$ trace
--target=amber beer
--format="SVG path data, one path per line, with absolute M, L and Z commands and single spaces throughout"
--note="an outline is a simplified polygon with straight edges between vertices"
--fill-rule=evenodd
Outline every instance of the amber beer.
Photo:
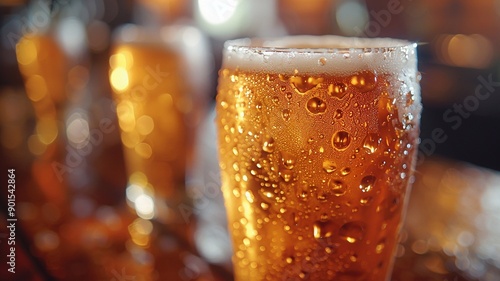
M 135 26 L 125 26 L 118 32 L 110 58 L 110 83 L 113 89 L 124 152 L 129 184 L 127 191 L 127 198 L 138 206 L 135 208 L 139 216 L 148 219 L 155 217 L 161 220 L 176 219 L 180 223 L 186 223 L 179 213 L 178 207 L 186 202 L 185 180 L 187 163 L 192 153 L 193 134 L 198 114 L 202 111 L 202 97 L 196 97 L 198 93 L 193 93 L 193 81 L 186 76 L 189 67 L 182 49 L 186 49 L 182 41 L 178 42 L 165 41 L 164 29 L 157 33 Z M 168 34 L 168 40 L 174 40 L 188 28 L 177 27 Z M 152 201 L 144 199 L 155 199 L 155 206 L 146 206 Z M 140 203 L 134 201 L 141 195 Z M 170 217 L 175 213 L 176 218 Z
M 420 102 L 419 75 L 416 68 L 416 45 L 409 42 L 389 39 L 365 39 L 299 36 L 270 40 L 236 40 L 225 43 L 223 66 L 219 73 L 219 86 L 216 106 L 220 163 L 223 190 L 234 251 L 235 280 L 388 280 L 392 266 L 407 195 L 413 172 L 419 128 Z

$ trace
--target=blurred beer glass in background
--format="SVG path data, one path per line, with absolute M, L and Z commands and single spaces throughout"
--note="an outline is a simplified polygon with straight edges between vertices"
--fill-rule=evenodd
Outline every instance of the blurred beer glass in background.
M 421 105 L 416 53 L 416 44 L 392 39 L 358 39 L 330 36 L 322 37 L 298 36 L 271 40 L 245 39 L 226 42 L 216 104 L 220 163 L 223 193 L 228 214 L 228 222 L 234 248 L 233 259 L 236 280 L 388 280 L 391 271 L 406 200 L 408 186 L 412 179 L 418 135 Z
M 191 217 L 184 216 L 183 210 L 189 210 L 190 203 L 186 195 L 185 179 L 188 166 L 193 154 L 194 132 L 203 115 L 205 108 L 209 62 L 208 50 L 204 36 L 194 27 L 177 25 L 160 28 L 131 25 L 126 25 L 116 33 L 113 50 L 109 60 L 110 67 L 109 78 L 113 89 L 124 152 L 129 184 L 126 191 L 128 203 L 134 208 L 139 216 L 144 219 L 157 219 L 165 223 L 187 223 Z

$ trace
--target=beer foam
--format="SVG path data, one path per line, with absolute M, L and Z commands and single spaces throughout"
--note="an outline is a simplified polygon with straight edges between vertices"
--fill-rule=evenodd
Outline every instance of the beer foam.
M 345 37 L 331 35 L 321 36 L 310 36 L 303 35 L 269 39 L 258 38 L 254 39 L 249 38 L 226 41 L 224 49 L 223 67 L 251 71 L 289 74 L 300 73 L 316 74 L 325 73 L 333 73 L 342 75 L 359 72 L 361 70 L 371 70 L 380 73 L 389 73 L 405 71 L 416 72 L 417 66 L 416 43 L 403 40 L 384 38 L 367 38 Z

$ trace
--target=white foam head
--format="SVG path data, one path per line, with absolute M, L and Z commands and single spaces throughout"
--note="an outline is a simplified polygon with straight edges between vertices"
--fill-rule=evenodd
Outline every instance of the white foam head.
M 291 74 L 295 72 L 313 74 L 326 73 L 344 75 L 357 72 L 361 70 L 371 70 L 380 73 L 391 73 L 405 71 L 416 73 L 417 65 L 416 44 L 409 41 L 385 38 L 372 39 L 368 38 L 345 37 L 330 35 L 324 36 L 292 36 L 269 39 L 242 39 L 226 41 L 224 49 L 223 67 L 251 71 Z

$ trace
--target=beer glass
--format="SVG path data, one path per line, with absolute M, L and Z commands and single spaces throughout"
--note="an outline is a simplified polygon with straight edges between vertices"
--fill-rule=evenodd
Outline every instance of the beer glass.
M 227 210 L 229 229 L 232 235 L 235 280 L 387 280 L 390 274 L 416 157 L 421 105 L 416 50 L 416 44 L 402 40 L 347 38 L 332 36 L 293 36 L 273 39 L 244 39 L 229 41 L 225 44 L 216 105 L 220 164 L 223 193 Z
M 206 76 L 206 53 L 204 42 L 200 32 L 193 27 L 187 26 L 169 26 L 157 29 L 133 25 L 126 25 L 117 32 L 110 60 L 110 83 L 112 87 L 121 134 L 128 177 L 127 199 L 142 219 L 156 219 L 165 223 L 175 223 L 184 228 L 191 218 L 184 215 L 182 207 L 192 210 L 186 193 L 185 180 L 188 165 L 193 151 L 194 131 L 202 116 L 206 98 L 205 91 L 200 86 Z M 195 66 L 200 78 L 190 76 Z

